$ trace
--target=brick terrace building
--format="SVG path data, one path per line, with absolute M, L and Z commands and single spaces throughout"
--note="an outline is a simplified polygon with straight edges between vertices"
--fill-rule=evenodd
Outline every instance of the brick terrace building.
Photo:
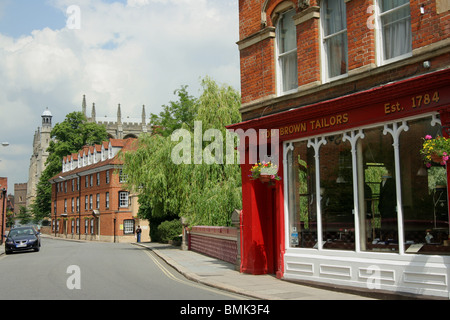
M 448 0 L 313 0 L 290 1 L 278 0 L 239 0 L 240 38 L 238 43 L 241 61 L 242 123 L 229 126 L 230 131 L 240 129 L 249 136 L 253 128 L 259 133 L 257 143 L 241 138 L 247 162 L 241 165 L 243 198 L 241 271 L 254 274 L 273 273 L 281 278 L 346 286 L 449 297 L 450 249 L 449 245 L 448 176 L 445 166 L 435 163 L 427 169 L 420 153 L 424 136 L 448 135 L 450 126 L 450 8 Z M 253 162 L 250 157 L 254 147 L 259 148 L 259 161 L 277 161 L 282 179 L 271 186 L 248 177 Z
M 121 172 L 122 163 L 118 155 L 118 151 L 126 152 L 137 147 L 137 139 L 112 139 L 99 145 L 85 147 L 77 153 L 64 157 L 63 162 L 63 171 L 51 179 L 52 187 L 52 233 L 60 237 L 88 240 L 95 240 L 111 242 L 135 242 L 135 230 L 139 224 L 143 230 L 141 241 L 149 241 L 149 225 L 147 221 L 140 220 L 136 217 L 138 210 L 137 196 L 132 196 L 124 186 L 125 178 Z

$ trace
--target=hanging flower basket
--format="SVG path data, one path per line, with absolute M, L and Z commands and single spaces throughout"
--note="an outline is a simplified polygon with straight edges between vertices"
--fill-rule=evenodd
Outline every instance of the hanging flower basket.
M 443 156 L 441 156 L 437 153 L 432 153 L 430 156 L 432 161 L 436 163 L 437 163 L 441 164 L 439 163 L 443 162 Z
M 423 144 L 422 148 L 420 152 L 422 154 L 425 165 L 429 168 L 431 167 L 433 163 L 441 165 L 446 165 L 449 159 L 450 151 L 450 140 L 446 138 L 439 136 L 433 138 L 428 134 L 423 140 Z
M 259 178 L 260 181 L 264 183 L 269 182 L 270 182 L 271 178 L 271 175 L 269 175 L 263 174 L 265 175 L 260 175 Z
M 260 162 L 257 163 L 250 169 L 251 175 L 248 176 L 253 180 L 257 179 L 264 183 L 268 183 L 266 182 L 272 183 L 275 181 L 281 180 L 277 173 L 278 171 L 278 167 L 271 162 L 267 162 L 267 163 L 263 161 L 262 163 Z

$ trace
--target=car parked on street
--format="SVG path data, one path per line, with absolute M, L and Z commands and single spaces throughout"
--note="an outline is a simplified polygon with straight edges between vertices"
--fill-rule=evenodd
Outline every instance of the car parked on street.
M 30 250 L 39 251 L 41 246 L 41 239 L 40 234 L 34 227 L 30 226 L 24 227 L 19 227 L 11 229 L 9 233 L 4 237 L 6 238 L 5 245 L 5 253 L 9 254 L 14 251 L 21 251 Z

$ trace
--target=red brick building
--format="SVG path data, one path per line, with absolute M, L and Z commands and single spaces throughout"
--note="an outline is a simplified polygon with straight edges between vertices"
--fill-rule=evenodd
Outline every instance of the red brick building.
M 238 43 L 241 62 L 242 122 L 228 127 L 249 134 L 253 130 L 260 133 L 254 146 L 251 139 L 241 139 L 241 150 L 246 157 L 242 167 L 243 212 L 241 219 L 241 271 L 255 274 L 272 273 L 281 278 L 346 286 L 449 297 L 448 277 L 450 269 L 449 245 L 448 180 L 447 167 L 437 163 L 425 166 L 421 153 L 424 136 L 448 136 L 450 124 L 450 9 L 448 0 L 307 0 L 295 1 L 273 0 L 239 0 L 240 38 Z M 249 178 L 252 151 L 259 151 L 258 161 L 276 161 L 282 179 L 270 185 Z M 266 150 L 278 150 L 275 154 Z
M 63 157 L 63 171 L 51 179 L 52 187 L 52 233 L 60 237 L 88 240 L 94 240 L 112 242 L 135 242 L 135 230 L 139 224 L 143 230 L 141 241 L 149 241 L 149 222 L 137 218 L 138 207 L 137 196 L 130 194 L 125 187 L 126 177 L 121 173 L 122 161 L 118 155 L 119 151 L 125 152 L 137 148 L 136 139 L 112 139 L 99 145 L 85 147 L 77 153 Z

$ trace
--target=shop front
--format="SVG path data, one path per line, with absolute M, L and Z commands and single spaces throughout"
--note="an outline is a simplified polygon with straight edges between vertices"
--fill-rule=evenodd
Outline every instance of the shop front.
M 270 131 L 268 142 L 278 144 L 278 172 L 282 179 L 271 184 L 251 179 L 248 173 L 254 163 L 242 163 L 243 197 L 243 212 L 241 218 L 241 271 L 254 274 L 275 273 L 279 278 L 358 288 L 449 297 L 450 256 L 448 199 L 449 195 L 446 159 L 424 161 L 423 148 L 424 141 L 441 136 L 448 137 L 450 125 L 450 70 L 447 69 L 356 93 L 233 125 L 229 129 Z M 246 139 L 240 139 L 247 160 L 252 147 Z M 270 150 L 264 139 L 260 139 L 257 147 Z M 274 154 L 269 154 L 267 159 L 257 159 L 263 161 L 274 159 Z

